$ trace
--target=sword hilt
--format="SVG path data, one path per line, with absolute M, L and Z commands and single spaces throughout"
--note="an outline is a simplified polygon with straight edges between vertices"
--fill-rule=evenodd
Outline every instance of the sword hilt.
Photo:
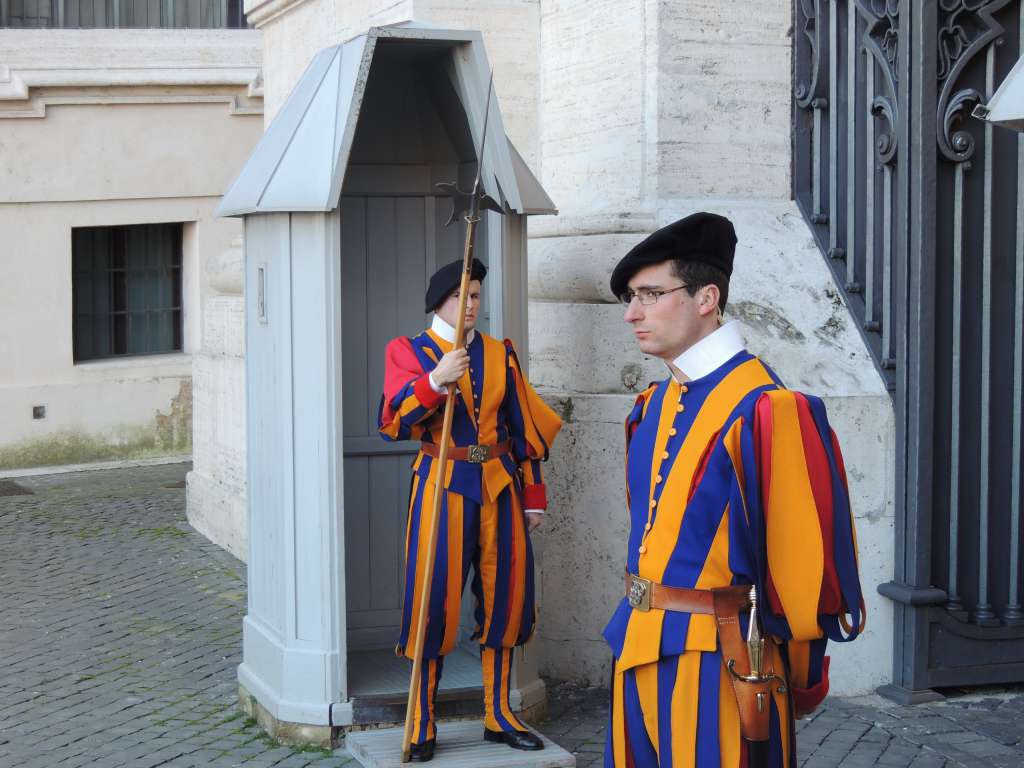
M 751 585 L 749 600 L 751 605 L 747 634 L 747 643 L 750 659 L 751 677 L 761 678 L 763 669 L 764 648 L 765 642 L 758 625 L 758 597 L 756 587 Z

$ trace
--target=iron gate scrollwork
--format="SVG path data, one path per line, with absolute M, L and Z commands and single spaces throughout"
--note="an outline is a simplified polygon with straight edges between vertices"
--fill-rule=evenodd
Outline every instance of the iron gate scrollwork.
M 975 105 L 986 102 L 1020 56 L 1024 21 L 1019 0 L 796 0 L 794 7 L 794 194 L 893 397 L 897 414 L 897 501 L 896 568 L 893 581 L 878 588 L 896 604 L 894 683 L 887 693 L 914 701 L 934 687 L 1024 680 L 1024 612 L 1021 605 L 1021 519 L 1024 338 L 1024 137 L 969 117 Z

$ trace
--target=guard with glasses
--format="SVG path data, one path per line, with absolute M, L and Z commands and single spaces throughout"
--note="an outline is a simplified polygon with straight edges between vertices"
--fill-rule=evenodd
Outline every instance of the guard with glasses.
M 397 651 L 412 659 L 410 628 L 416 626 L 424 576 L 430 512 L 436 483 L 444 483 L 437 544 L 410 754 L 412 761 L 431 761 L 436 741 L 434 706 L 445 655 L 456 648 L 463 590 L 473 566 L 472 590 L 476 600 L 474 640 L 480 644 L 485 706 L 484 739 L 524 750 L 541 750 L 544 744 L 513 714 L 509 700 L 513 649 L 529 641 L 535 626 L 533 554 L 529 535 L 541 522 L 548 502 L 541 467 L 562 423 L 527 382 L 511 340 L 501 341 L 475 330 L 487 267 L 474 258 L 465 313 L 466 347 L 454 349 L 463 261 L 459 259 L 439 269 L 430 279 L 424 309 L 435 314 L 430 328 L 415 336 L 394 338 L 386 347 L 384 391 L 379 410 L 379 430 L 385 440 L 418 440 L 422 444 L 414 462 L 406 537 L 406 566 L 402 626 Z M 455 384 L 456 407 L 447 465 L 443 474 L 437 460 L 448 384 Z
M 737 238 L 730 220 L 712 213 L 697 213 L 658 230 L 627 253 L 610 276 L 612 292 L 621 299 L 640 352 L 663 359 L 669 374 L 640 394 L 626 420 L 626 495 L 630 527 L 626 548 L 624 594 L 604 632 L 615 659 L 605 768 L 789 768 L 796 765 L 793 719 L 813 710 L 828 692 L 827 640 L 852 641 L 863 628 L 864 611 L 858 573 L 854 528 L 841 453 L 819 398 L 787 390 L 770 367 L 746 350 L 736 322 L 723 322 Z

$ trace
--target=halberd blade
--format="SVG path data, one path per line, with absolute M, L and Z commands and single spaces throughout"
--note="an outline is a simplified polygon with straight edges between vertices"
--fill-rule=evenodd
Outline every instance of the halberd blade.
M 505 213 L 503 206 L 485 192 L 482 181 L 482 173 L 493 86 L 493 71 L 489 79 L 487 97 L 485 104 L 484 122 L 479 151 L 477 153 L 477 171 L 472 191 L 468 192 L 459 189 L 457 182 L 448 182 L 435 184 L 442 193 L 452 199 L 453 209 L 451 214 L 444 226 L 449 226 L 461 218 L 477 217 L 481 209 L 491 210 L 502 215 Z
M 442 194 L 451 198 L 453 206 L 452 211 L 444 226 L 450 225 L 472 211 L 473 197 L 472 193 L 460 190 L 455 182 L 446 182 L 435 184 Z M 479 196 L 479 209 L 488 210 L 504 215 L 505 211 L 502 205 L 489 195 L 481 192 Z
M 456 221 L 460 219 L 472 209 L 472 193 L 459 189 L 456 182 L 446 182 L 442 183 L 437 183 L 436 187 L 440 190 L 442 194 L 451 198 L 453 206 L 452 211 L 444 226 L 449 226 Z

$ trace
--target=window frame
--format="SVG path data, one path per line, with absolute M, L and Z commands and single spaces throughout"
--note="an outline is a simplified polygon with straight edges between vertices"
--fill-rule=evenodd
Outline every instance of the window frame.
M 142 358 L 186 355 L 186 332 L 185 291 L 186 287 L 185 222 L 159 222 L 140 224 L 85 226 L 71 228 L 72 360 L 74 365 L 102 364 Z M 171 254 L 170 263 L 153 263 L 147 258 L 140 264 L 129 261 L 135 255 L 127 252 L 128 231 L 141 228 L 167 228 Z M 77 239 L 86 232 L 96 233 L 105 229 L 110 239 L 107 248 L 107 264 L 99 269 L 81 267 L 78 260 L 86 255 L 80 252 Z M 143 309 L 129 307 L 127 301 L 133 278 L 143 280 L 154 273 L 157 279 L 170 279 L 170 304 L 150 306 L 151 293 L 163 294 L 166 283 L 153 290 L 148 286 L 143 287 Z M 106 336 L 109 352 L 105 354 L 83 354 L 84 333 L 95 333 L 97 317 L 106 319 Z M 153 318 L 169 315 L 172 349 L 154 348 Z M 133 339 L 133 315 L 144 314 L 146 326 L 142 350 L 130 351 Z M 106 278 L 109 310 L 101 311 L 96 307 L 97 286 Z M 82 290 L 92 291 L 92 308 L 84 311 L 79 305 Z M 117 317 L 124 318 L 119 332 Z M 118 308 L 116 297 L 120 294 L 122 305 Z M 85 320 L 91 322 L 91 329 L 86 329 Z M 125 352 L 112 351 L 120 346 Z M 87 279 L 89 283 L 88 289 L 82 285 Z M 121 286 L 116 285 L 119 275 Z M 92 349 L 98 347 L 93 340 Z

